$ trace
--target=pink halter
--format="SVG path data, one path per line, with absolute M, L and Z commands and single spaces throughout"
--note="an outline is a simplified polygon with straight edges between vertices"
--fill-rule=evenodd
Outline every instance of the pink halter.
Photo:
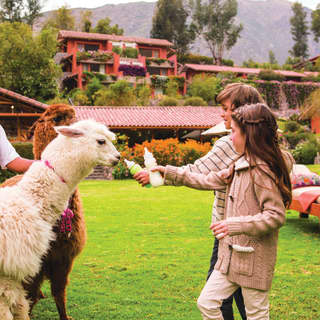
M 48 160 L 44 160 L 44 164 L 49 168 L 53 170 L 58 176 L 63 183 L 66 183 L 65 179 L 56 173 L 55 169 L 54 168 L 50 163 Z

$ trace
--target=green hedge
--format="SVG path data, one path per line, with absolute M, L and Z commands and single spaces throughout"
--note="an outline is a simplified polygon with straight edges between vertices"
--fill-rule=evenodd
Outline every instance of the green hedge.
M 29 142 L 16 142 L 11 144 L 13 145 L 13 146 L 16 150 L 19 155 L 24 158 L 30 159 L 34 159 L 33 152 L 33 144 Z

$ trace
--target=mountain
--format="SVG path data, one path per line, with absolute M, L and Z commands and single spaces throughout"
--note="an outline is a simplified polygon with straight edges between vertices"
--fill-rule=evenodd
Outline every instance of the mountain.
M 279 63 L 283 64 L 289 54 L 288 51 L 292 48 L 293 44 L 290 31 L 290 24 L 289 20 L 292 15 L 291 7 L 292 3 L 286 0 L 238 0 L 238 8 L 237 23 L 241 22 L 244 27 L 240 38 L 235 46 L 223 57 L 233 59 L 238 66 L 245 60 L 252 59 L 259 62 L 268 62 L 269 50 L 273 51 Z M 100 19 L 109 17 L 113 24 L 117 24 L 124 29 L 124 35 L 131 36 L 149 37 L 150 32 L 152 25 L 152 18 L 156 3 L 154 2 L 144 2 L 142 1 L 123 4 L 109 4 L 93 9 L 76 8 L 71 11 L 79 23 L 81 11 L 86 10 L 92 10 L 92 21 L 94 26 Z M 197 41 L 193 47 L 192 52 L 210 56 L 210 53 L 204 41 Z M 310 57 L 320 54 L 320 45 L 314 42 L 311 34 L 309 37 L 309 53 Z M 35 24 L 34 29 L 37 32 L 51 13 L 50 11 L 45 13 Z M 311 9 L 305 8 L 310 21 Z

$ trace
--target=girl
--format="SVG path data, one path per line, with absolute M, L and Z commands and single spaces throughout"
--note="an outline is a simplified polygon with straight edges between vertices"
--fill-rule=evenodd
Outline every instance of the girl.
M 198 299 L 198 306 L 202 314 L 203 319 L 216 319 L 223 320 L 220 309 L 222 300 L 228 297 L 241 286 L 244 298 L 248 320 L 269 319 L 269 313 L 268 292 L 271 286 L 276 259 L 278 234 L 278 229 L 285 223 L 285 208 L 291 203 L 291 186 L 289 174 L 293 161 L 291 155 L 281 152 L 278 144 L 277 131 L 277 123 L 271 111 L 266 105 L 260 103 L 253 105 L 246 105 L 236 109 L 232 115 L 232 141 L 236 150 L 241 155 L 231 168 L 216 172 L 212 172 L 207 175 L 192 173 L 185 169 L 171 166 L 163 167 L 159 166 L 154 169 L 163 173 L 168 184 L 183 185 L 198 189 L 209 190 L 218 190 L 227 187 L 227 195 L 224 220 L 214 223 L 210 227 L 215 235 L 220 238 L 218 259 L 215 268 Z

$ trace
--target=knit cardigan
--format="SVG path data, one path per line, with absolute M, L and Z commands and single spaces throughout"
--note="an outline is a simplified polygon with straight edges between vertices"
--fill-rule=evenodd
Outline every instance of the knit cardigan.
M 257 168 L 258 165 L 272 175 L 267 165 L 262 160 L 258 160 L 255 166 L 249 170 L 249 163 L 243 156 L 235 162 L 235 173 L 232 181 L 227 187 L 227 196 L 224 216 L 230 234 L 219 241 L 218 260 L 214 268 L 226 275 L 229 280 L 241 286 L 261 290 L 270 290 L 276 261 L 278 237 L 278 231 L 285 221 L 285 209 L 279 188 L 272 179 Z M 226 188 L 226 181 L 220 177 L 219 172 L 211 172 L 207 175 L 189 172 L 185 169 L 166 165 L 165 174 L 165 181 L 176 186 L 183 185 L 197 189 L 208 190 L 220 190 Z M 292 156 L 286 155 L 288 168 L 291 170 L 293 162 Z

